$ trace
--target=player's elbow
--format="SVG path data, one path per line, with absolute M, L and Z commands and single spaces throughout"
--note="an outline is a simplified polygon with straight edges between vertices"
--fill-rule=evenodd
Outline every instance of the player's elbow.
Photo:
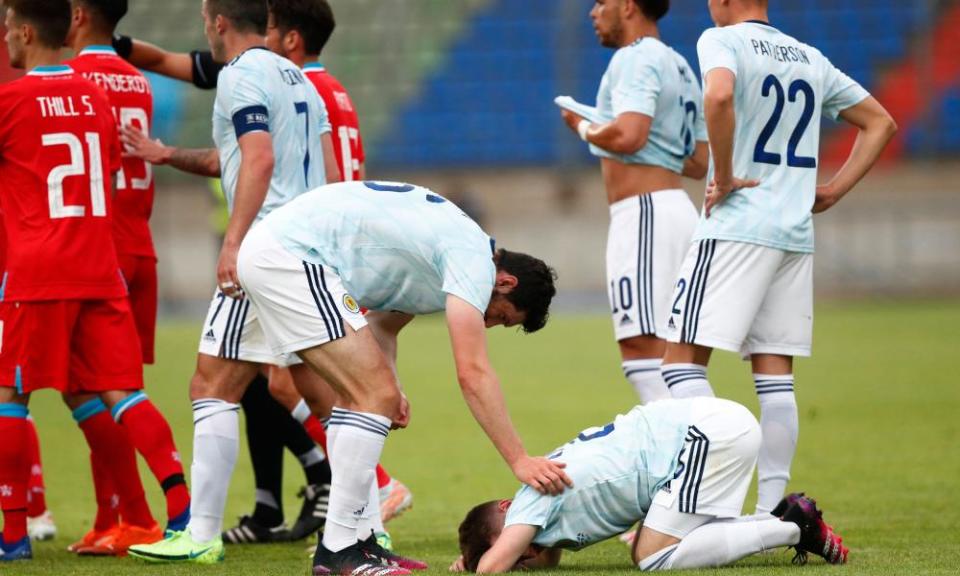
M 462 392 L 465 398 L 478 397 L 486 379 L 486 371 L 478 364 L 472 363 L 466 366 L 458 366 L 457 371 L 457 379 Z
M 881 129 L 888 140 L 894 136 L 899 129 L 897 123 L 889 113 L 885 113 L 879 122 Z
M 729 108 L 733 106 L 734 94 L 732 89 L 722 88 L 715 88 L 711 90 L 707 90 L 704 94 L 704 107 L 705 111 Z

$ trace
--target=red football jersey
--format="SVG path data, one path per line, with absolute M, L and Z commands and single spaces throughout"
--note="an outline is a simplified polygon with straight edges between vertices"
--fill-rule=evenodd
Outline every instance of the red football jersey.
M 338 165 L 344 182 L 360 180 L 360 168 L 365 158 L 357 113 L 349 96 L 338 80 L 326 71 L 325 67 L 318 63 L 308 63 L 303 69 L 307 77 L 316 88 L 325 104 L 332 129 L 332 137 Z
M 66 66 L 46 66 L 35 69 L 22 78 L 0 86 L 0 199 L 6 231 L 7 244 L 3 299 L 9 301 L 118 298 L 126 296 L 126 288 L 119 270 L 112 232 L 111 175 L 120 168 L 121 156 L 118 134 L 110 105 L 101 90 Z
M 121 125 L 131 125 L 149 136 L 153 115 L 153 98 L 150 84 L 139 70 L 118 56 L 110 46 L 90 46 L 81 51 L 79 55 L 66 63 L 85 78 L 94 82 L 104 90 L 113 109 L 115 120 Z M 156 257 L 149 224 L 154 200 L 154 183 L 151 164 L 135 157 L 123 157 L 121 170 L 117 175 L 112 217 L 118 254 L 151 257 Z

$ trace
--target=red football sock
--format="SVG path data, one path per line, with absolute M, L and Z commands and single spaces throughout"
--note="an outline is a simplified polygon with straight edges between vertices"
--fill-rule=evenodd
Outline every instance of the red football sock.
M 138 527 L 152 527 L 155 523 L 146 501 L 136 462 L 136 454 L 125 429 L 115 423 L 108 412 L 104 410 L 82 420 L 79 425 L 84 434 L 91 451 L 91 464 L 98 507 L 94 528 L 98 530 L 108 529 L 118 522 L 118 513 L 122 515 L 125 521 Z
M 28 441 L 29 431 L 25 408 L 23 416 L 0 416 L 0 438 L 4 438 L 0 445 L 0 484 L 3 488 L 0 492 L 0 508 L 4 516 L 3 542 L 14 543 L 23 539 L 27 534 L 27 488 L 29 477 L 29 462 Z M 3 406 L 17 406 L 10 403 Z
M 390 475 L 379 463 L 376 468 L 377 480 L 378 488 L 382 488 L 388 485 L 392 479 Z
M 42 469 L 39 441 L 35 424 L 32 419 L 27 419 L 28 431 L 27 442 L 30 474 L 28 482 L 28 516 L 33 517 L 39 516 L 46 512 L 45 491 Z
M 123 411 L 120 420 L 121 424 L 125 427 L 133 444 L 144 458 L 154 475 L 160 483 L 166 497 L 168 520 L 180 519 L 188 515 L 190 500 L 183 473 L 183 468 L 173 438 L 172 432 L 166 420 L 151 402 L 145 397 Z
M 313 439 L 323 450 L 325 454 L 328 454 L 326 433 L 322 424 L 315 416 L 311 415 L 303 422 L 303 425 L 311 439 Z
M 114 489 L 113 479 L 105 456 L 99 451 L 91 450 L 90 458 L 97 509 L 94 521 L 94 530 L 101 532 L 108 530 L 119 522 L 118 504 L 119 496 Z

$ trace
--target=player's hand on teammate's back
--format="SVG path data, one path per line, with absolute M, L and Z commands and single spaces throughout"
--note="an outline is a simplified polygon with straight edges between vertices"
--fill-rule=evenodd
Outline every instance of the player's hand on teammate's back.
M 744 188 L 750 188 L 758 186 L 760 182 L 754 179 L 743 179 L 734 177 L 728 182 L 719 182 L 714 178 L 708 184 L 706 191 L 704 208 L 707 217 L 709 218 L 712 208 L 720 203 L 732 192 Z
M 237 276 L 237 263 L 239 246 L 235 246 L 224 244 L 219 257 L 217 267 L 217 276 L 218 286 L 226 296 L 237 299 L 244 297 Z
M 533 488 L 542 494 L 558 495 L 567 487 L 573 487 L 573 482 L 563 470 L 567 464 L 542 457 L 532 457 L 526 454 L 513 465 L 513 471 L 517 479 Z
M 835 194 L 832 188 L 828 185 L 817 186 L 815 200 L 812 210 L 812 213 L 816 214 L 826 211 L 839 201 L 839 196 Z
M 155 165 L 162 165 L 168 163 L 170 158 L 170 149 L 159 140 L 152 140 L 141 131 L 135 127 L 129 126 L 120 126 L 120 138 L 124 148 L 124 155 L 136 157 Z

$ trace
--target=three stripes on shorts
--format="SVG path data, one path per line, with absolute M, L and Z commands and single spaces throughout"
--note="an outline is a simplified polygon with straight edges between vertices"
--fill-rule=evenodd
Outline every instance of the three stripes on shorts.
M 685 457 L 683 478 L 679 494 L 679 512 L 697 514 L 697 500 L 701 483 L 703 478 L 709 447 L 709 439 L 695 426 L 689 426 L 685 443 Z
M 716 240 L 709 239 L 699 241 L 698 255 L 686 291 L 687 291 L 683 317 L 683 324 L 680 339 L 680 343 L 695 343 L 699 321 L 699 315 L 703 302 L 711 264 L 716 248 Z

